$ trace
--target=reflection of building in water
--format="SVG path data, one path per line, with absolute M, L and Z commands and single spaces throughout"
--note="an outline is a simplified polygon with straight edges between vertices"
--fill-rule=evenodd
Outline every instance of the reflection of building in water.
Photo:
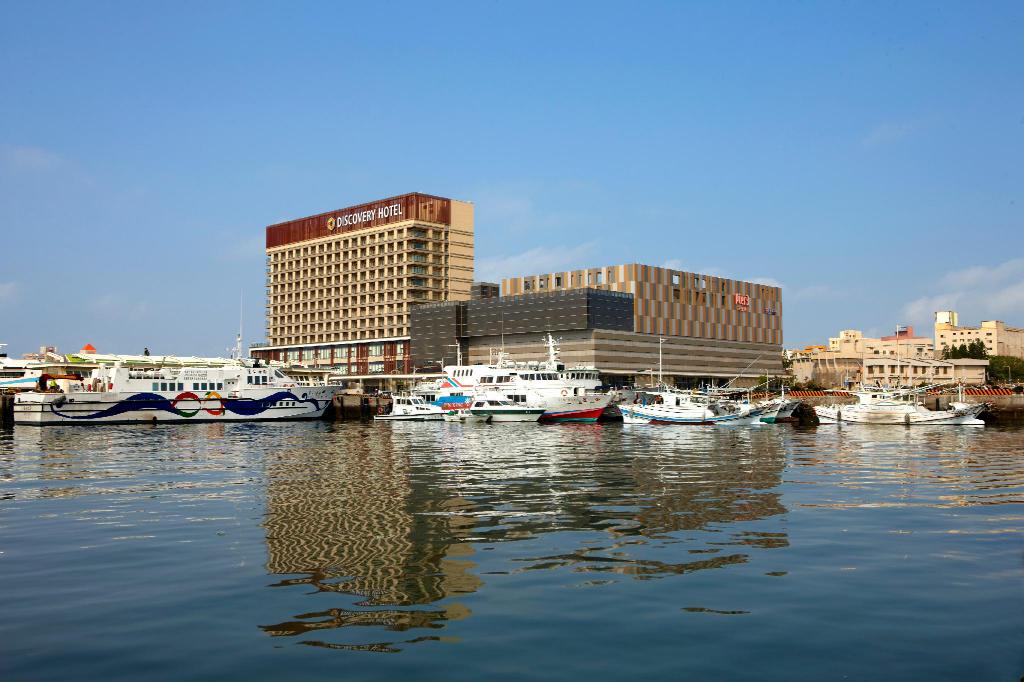
M 450 502 L 443 499 L 443 489 L 411 480 L 407 455 L 393 449 L 383 430 L 376 430 L 370 439 L 352 439 L 350 429 L 343 444 L 339 433 L 336 450 L 329 439 L 318 443 L 316 448 L 286 451 L 270 466 L 267 493 L 266 536 L 268 552 L 267 571 L 278 574 L 308 574 L 286 584 L 311 583 L 322 591 L 334 591 L 364 596 L 368 604 L 427 604 L 451 595 L 476 591 L 482 582 L 468 570 L 474 565 L 463 558 L 472 553 L 471 547 L 457 540 L 469 523 L 453 515 L 423 513 L 466 504 L 460 500 Z

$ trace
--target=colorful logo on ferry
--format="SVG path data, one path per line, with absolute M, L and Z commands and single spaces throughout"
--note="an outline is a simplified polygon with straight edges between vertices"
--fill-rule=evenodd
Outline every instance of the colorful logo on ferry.
M 77 414 L 62 412 L 54 402 L 49 405 L 51 412 L 67 419 L 86 420 L 114 417 L 125 413 L 141 411 L 159 411 L 168 412 L 187 419 L 195 417 L 202 412 L 211 416 L 221 416 L 228 412 L 237 415 L 248 417 L 256 416 L 275 406 L 279 402 L 285 400 L 308 404 L 315 410 L 321 409 L 321 404 L 317 399 L 308 397 L 305 393 L 301 398 L 290 391 L 280 391 L 261 399 L 225 399 L 215 392 L 210 390 L 203 399 L 193 392 L 182 392 L 172 400 L 154 393 L 138 393 L 107 408 L 90 414 Z M 196 410 L 179 409 L 178 404 L 186 401 L 198 403 Z

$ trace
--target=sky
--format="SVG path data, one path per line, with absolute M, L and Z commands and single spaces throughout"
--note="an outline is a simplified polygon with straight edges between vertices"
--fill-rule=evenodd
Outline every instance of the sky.
M 478 3 L 101 2 L 5 3 L 0 7 L 0 338 L 12 356 L 49 344 L 71 352 L 89 341 L 102 352 L 221 355 L 233 344 L 241 311 L 246 342 L 264 338 L 264 226 L 415 190 L 474 202 L 478 280 L 635 262 L 782 285 L 786 347 L 818 343 L 848 327 L 876 336 L 907 323 L 930 335 L 934 310 L 957 309 L 962 324 L 993 318 L 1024 327 L 1024 3 L 846 2 Z

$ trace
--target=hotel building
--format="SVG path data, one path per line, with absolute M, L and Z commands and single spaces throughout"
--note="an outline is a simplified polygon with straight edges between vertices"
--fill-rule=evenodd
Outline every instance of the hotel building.
M 272 225 L 266 228 L 267 299 L 266 310 L 266 343 L 252 346 L 252 357 L 333 369 L 334 373 L 351 375 L 404 374 L 410 370 L 410 313 L 422 303 L 467 300 L 472 286 L 474 247 L 473 204 L 419 193 L 412 193 Z
M 515 361 L 541 360 L 547 356 L 542 337 L 548 332 L 560 339 L 562 360 L 568 365 L 596 366 L 610 383 L 644 383 L 655 378 L 660 354 L 665 380 L 683 385 L 709 381 L 724 382 L 739 376 L 739 384 L 752 384 L 759 375 L 782 375 L 781 291 L 778 287 L 645 265 L 631 264 L 503 279 L 500 298 L 424 306 L 413 311 L 412 348 L 414 367 L 437 367 L 441 358 L 453 365 L 455 340 L 470 363 L 488 362 L 495 348 L 503 347 Z

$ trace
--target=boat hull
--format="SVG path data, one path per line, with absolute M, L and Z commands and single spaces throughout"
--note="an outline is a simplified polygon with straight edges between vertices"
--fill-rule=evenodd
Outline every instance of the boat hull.
M 986 407 L 983 403 L 954 410 L 930 411 L 924 408 L 899 410 L 895 409 L 884 410 L 858 409 L 858 406 L 822 406 L 814 408 L 820 423 L 825 424 L 851 423 L 860 424 L 903 425 L 960 425 L 983 426 L 985 422 L 977 417 Z
M 542 409 L 519 408 L 514 408 L 505 410 L 501 409 L 481 409 L 471 408 L 469 411 L 472 415 L 486 417 L 491 423 L 516 422 L 537 422 L 543 413 Z
M 748 425 L 757 422 L 760 417 L 760 412 L 754 411 L 743 413 L 720 415 L 715 415 L 706 410 L 675 410 L 660 406 L 619 405 L 619 409 L 623 413 L 624 423 L 635 424 L 712 426 L 719 425 Z
M 604 405 L 597 407 L 589 407 L 581 409 L 577 409 L 546 411 L 541 415 L 539 421 L 550 423 L 581 422 L 591 423 L 597 421 L 601 416 L 604 410 Z
M 250 391 L 246 398 L 223 398 L 212 392 L 203 397 L 193 392 L 154 392 L 124 393 L 120 392 L 22 393 L 16 397 L 14 408 L 14 423 L 39 426 L 61 424 L 85 425 L 143 423 L 232 422 L 311 419 L 321 418 L 331 402 L 336 389 L 325 387 L 304 387 L 291 390 L 271 389 Z

